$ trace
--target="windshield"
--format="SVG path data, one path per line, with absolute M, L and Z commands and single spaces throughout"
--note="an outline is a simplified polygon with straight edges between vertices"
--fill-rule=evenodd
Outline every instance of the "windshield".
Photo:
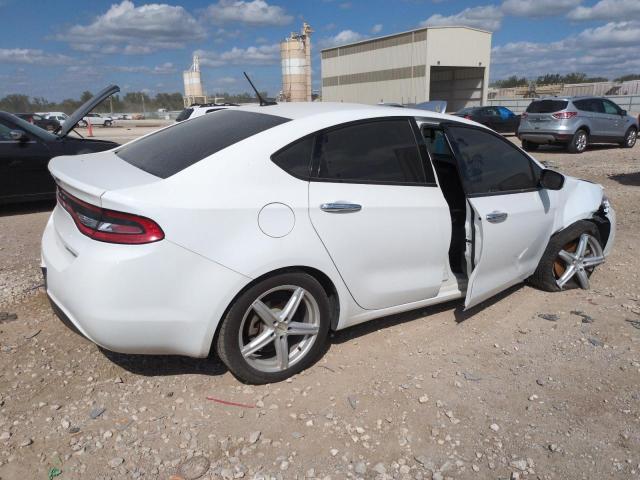
M 180 122 L 181 121 L 188 119 L 193 111 L 193 108 L 186 108 L 181 111 L 181 113 L 176 117 L 176 121 Z
M 562 100 L 539 100 L 531 103 L 528 107 L 526 111 L 529 113 L 551 113 L 559 111 L 565 109 L 568 105 L 568 101 Z
M 54 140 L 58 138 L 57 136 L 47 131 L 16 116 L 12 120 L 18 128 L 36 136 L 46 141 L 50 141 Z
M 167 178 L 219 151 L 254 135 L 289 121 L 289 119 L 277 116 L 236 110 L 222 110 L 213 115 L 205 115 L 174 125 L 133 142 L 117 150 L 116 154 L 125 161 L 146 172 L 161 178 Z

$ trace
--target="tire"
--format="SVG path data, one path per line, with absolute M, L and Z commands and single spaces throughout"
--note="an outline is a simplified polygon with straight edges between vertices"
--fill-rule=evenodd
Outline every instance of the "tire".
M 240 294 L 231 306 L 223 320 L 215 343 L 218 356 L 236 378 L 246 383 L 255 384 L 262 384 L 281 381 L 311 366 L 323 352 L 331 322 L 331 310 L 328 296 L 321 284 L 313 276 L 300 272 L 291 272 L 278 274 L 260 281 Z M 302 296 L 289 319 L 284 321 L 280 315 L 284 313 L 286 305 L 291 305 L 294 295 L 301 292 Z M 278 345 L 286 345 L 287 356 L 286 365 L 283 365 L 284 355 L 278 355 Z M 300 335 L 288 333 L 294 328 L 315 333 Z M 258 301 L 268 309 L 256 308 Z M 274 316 L 279 322 L 274 329 Z M 242 349 L 248 350 L 244 355 Z M 265 340 L 261 342 L 259 337 Z
M 588 280 L 597 265 L 604 261 L 599 233 L 595 223 L 583 220 L 573 224 L 552 236 L 535 272 L 528 280 L 529 284 L 544 291 L 553 292 L 581 287 L 588 288 Z M 561 286 L 557 283 L 562 279 L 562 276 L 568 269 L 560 253 L 562 249 L 575 255 L 582 235 L 588 236 L 593 245 L 589 244 L 587 249 L 591 250 L 592 258 L 601 257 L 602 261 L 590 267 L 583 266 L 584 273 L 583 278 L 587 278 L 585 286 L 581 284 L 577 274 L 573 275 L 567 283 Z
M 620 144 L 622 148 L 631 148 L 635 145 L 637 138 L 637 131 L 634 127 L 630 127 L 627 131 L 623 140 Z
M 110 127 L 112 126 L 112 122 L 108 120 L 104 122 L 103 127 Z
M 83 128 L 88 126 L 87 122 L 83 120 L 80 120 L 77 125 L 79 127 Z
M 588 143 L 588 133 L 583 129 L 577 130 L 572 139 L 568 144 L 567 149 L 570 153 L 574 153 L 578 154 L 582 153 L 586 150 Z
M 539 144 L 530 141 L 524 140 L 522 140 L 522 146 L 523 150 L 528 151 L 534 151 L 538 150 L 539 146 Z

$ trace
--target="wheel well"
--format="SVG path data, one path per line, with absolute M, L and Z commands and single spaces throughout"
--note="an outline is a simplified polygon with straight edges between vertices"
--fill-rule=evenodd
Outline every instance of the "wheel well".
M 222 316 L 219 320 L 217 327 L 210 346 L 209 355 L 213 350 L 217 340 L 222 322 L 231 307 L 239 296 L 247 290 L 259 282 L 278 274 L 296 272 L 304 272 L 315 278 L 321 285 L 325 291 L 329 299 L 332 316 L 330 328 L 332 330 L 336 329 L 339 316 L 339 302 L 337 290 L 334 284 L 328 276 L 321 271 L 312 267 L 304 266 L 292 266 L 278 269 L 264 274 L 254 279 L 237 293 L 226 308 Z
M 605 247 L 608 241 L 611 231 L 611 225 L 604 213 L 597 212 L 592 218 L 588 220 L 592 223 L 597 227 L 600 238 L 601 243 L 603 248 Z
M 590 135 L 590 130 L 588 126 L 584 125 L 582 126 L 580 126 L 577 130 L 576 128 L 576 133 L 578 130 L 582 130 L 586 131 L 587 134 Z

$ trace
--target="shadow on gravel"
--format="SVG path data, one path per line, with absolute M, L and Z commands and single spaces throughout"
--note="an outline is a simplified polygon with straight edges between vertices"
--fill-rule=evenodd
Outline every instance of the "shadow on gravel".
M 211 356 L 208 358 L 193 358 L 178 356 L 148 355 L 134 355 L 122 354 L 100 349 L 107 359 L 131 373 L 144 376 L 164 376 L 190 374 L 211 375 L 221 375 L 227 372 L 226 366 L 215 356 Z
M 568 154 L 566 147 L 559 145 L 540 145 L 537 151 L 529 152 L 535 157 L 535 153 Z M 601 151 L 615 149 L 620 149 L 620 146 L 615 144 L 593 144 L 587 146 L 586 152 L 593 151 Z M 580 157 L 578 154 L 576 156 Z
M 38 201 L 7 205 L 0 206 L 0 217 L 4 217 L 11 216 L 52 211 L 55 206 L 55 200 L 45 200 L 41 201 Z
M 429 316 L 447 311 L 452 311 L 457 324 L 461 323 L 486 308 L 504 299 L 519 289 L 524 288 L 524 284 L 518 284 L 472 308 L 468 311 L 464 311 L 464 306 L 462 300 L 454 300 L 441 304 L 435 305 L 377 319 L 336 332 L 332 336 L 331 343 L 340 344 L 376 331 Z
M 640 172 L 634 172 L 636 173 L 621 174 L 613 175 L 609 176 L 610 179 L 615 181 L 623 185 L 630 186 L 640 186 Z

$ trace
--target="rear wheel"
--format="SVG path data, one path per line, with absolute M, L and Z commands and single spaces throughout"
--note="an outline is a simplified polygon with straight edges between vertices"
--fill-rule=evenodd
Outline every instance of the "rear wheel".
M 80 120 L 77 125 L 78 127 L 82 127 L 83 128 L 88 126 L 87 122 L 84 120 Z
M 105 121 L 103 126 L 106 127 L 110 127 L 112 126 L 112 122 L 109 120 L 107 120 Z
M 635 144 L 637 140 L 637 136 L 638 132 L 635 128 L 631 127 L 627 131 L 624 138 L 620 145 L 624 148 L 632 148 Z
M 522 148 L 526 151 L 535 151 L 539 148 L 539 144 L 526 140 L 522 140 Z
M 528 282 L 544 291 L 559 291 L 578 287 L 584 289 L 589 289 L 589 278 L 597 266 L 605 261 L 597 228 L 593 223 L 586 221 L 580 221 L 555 235 L 551 240 L 536 270 Z
M 237 378 L 247 383 L 260 384 L 281 381 L 310 366 L 318 358 L 325 344 L 330 324 L 330 305 L 326 292 L 316 279 L 305 273 L 284 273 L 263 280 L 242 293 L 231 307 L 223 321 L 217 340 L 217 352 L 220 358 Z
M 568 151 L 571 153 L 581 153 L 585 151 L 588 144 L 588 135 L 586 131 L 580 128 L 574 135 L 572 139 L 568 145 Z

